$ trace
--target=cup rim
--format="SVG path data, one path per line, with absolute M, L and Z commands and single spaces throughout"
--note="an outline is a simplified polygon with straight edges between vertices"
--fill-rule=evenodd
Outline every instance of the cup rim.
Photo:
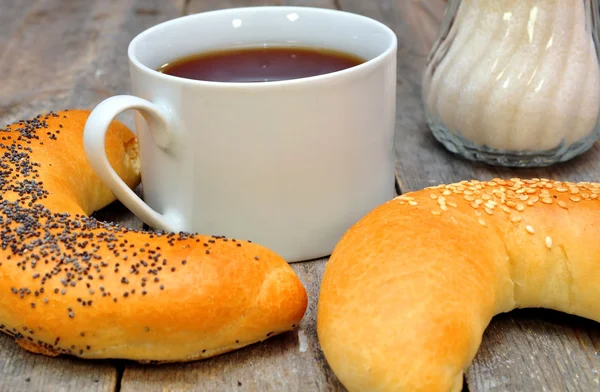
M 253 6 L 249 7 L 237 7 L 203 12 L 174 18 L 157 24 L 136 35 L 129 44 L 127 53 L 131 65 L 148 75 L 172 83 L 197 86 L 248 88 L 256 89 L 310 84 L 350 77 L 357 73 L 367 72 L 385 59 L 392 53 L 397 50 L 397 36 L 393 30 L 381 22 L 369 17 L 345 11 L 314 7 L 294 6 Z M 137 44 L 147 36 L 160 29 L 165 28 L 180 22 L 184 19 L 199 19 L 207 17 L 213 14 L 235 12 L 257 11 L 261 9 L 265 10 L 269 9 L 290 12 L 298 11 L 305 12 L 316 12 L 353 18 L 375 25 L 390 36 L 390 43 L 386 49 L 376 56 L 358 65 L 341 70 L 314 76 L 256 83 L 210 81 L 182 78 L 160 72 L 142 63 L 135 54 Z

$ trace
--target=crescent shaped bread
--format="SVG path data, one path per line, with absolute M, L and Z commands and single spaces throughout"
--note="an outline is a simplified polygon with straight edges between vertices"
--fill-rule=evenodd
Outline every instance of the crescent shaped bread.
M 318 308 L 318 336 L 327 361 L 343 384 L 351 391 L 461 391 L 464 373 L 476 354 L 484 331 L 494 315 L 517 308 L 544 307 L 600 321 L 600 184 L 559 182 L 543 179 L 495 179 L 488 182 L 471 181 L 433 187 L 403 195 L 376 208 L 351 228 L 339 242 L 325 268 Z
M 0 330 L 14 337 L 23 349 L 52 356 L 68 354 L 84 358 L 120 358 L 148 362 L 189 361 L 208 357 L 236 349 L 291 329 L 301 320 L 308 304 L 305 289 L 289 265 L 273 251 L 247 241 L 200 235 L 137 231 L 98 221 L 88 216 L 116 199 L 93 172 L 86 160 L 83 148 L 83 127 L 90 112 L 76 110 L 48 114 L 10 125 L 0 131 L 0 190 Z M 111 124 L 107 137 L 107 156 L 116 171 L 131 188 L 139 182 L 139 164 L 136 138 L 124 125 L 116 121 Z

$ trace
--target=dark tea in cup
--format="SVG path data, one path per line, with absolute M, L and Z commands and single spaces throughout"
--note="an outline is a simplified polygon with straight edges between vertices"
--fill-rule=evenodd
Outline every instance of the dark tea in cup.
M 209 51 L 178 59 L 161 66 L 157 71 L 174 76 L 195 80 L 221 82 L 231 82 L 244 83 L 277 81 L 302 78 L 321 75 L 343 70 L 363 63 L 365 60 L 355 55 L 343 52 L 325 49 L 306 47 L 276 47 L 260 46 L 262 47 L 238 48 Z

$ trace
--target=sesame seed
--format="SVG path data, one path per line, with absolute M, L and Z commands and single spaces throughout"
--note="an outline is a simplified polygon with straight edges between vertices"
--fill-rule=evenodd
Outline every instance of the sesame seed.
M 578 202 L 582 199 L 580 197 L 576 196 L 570 196 L 569 199 L 574 202 Z
M 439 215 L 437 216 L 441 215 L 441 212 L 437 210 L 433 210 L 430 212 L 434 215 Z
M 409 203 L 408 204 L 412 206 L 415 206 L 419 204 L 415 201 L 411 200 L 407 202 Z
M 551 197 L 546 197 L 542 199 L 542 202 L 546 204 L 552 204 L 552 202 L 553 202 Z
M 526 225 L 525 227 L 526 231 L 532 234 L 536 233 L 535 232 L 534 228 L 530 225 Z
M 550 249 L 552 246 L 552 238 L 550 236 L 546 236 L 545 240 L 545 244 L 548 249 Z
M 479 219 L 478 222 L 479 224 L 485 227 L 487 226 L 485 221 L 483 219 Z

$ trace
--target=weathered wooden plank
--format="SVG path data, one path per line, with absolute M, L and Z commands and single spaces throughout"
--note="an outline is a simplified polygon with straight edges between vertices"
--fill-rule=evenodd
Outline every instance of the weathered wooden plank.
M 24 17 L 9 21 L 14 27 L 3 27 L 11 37 L 2 56 L 3 60 L 0 64 L 0 72 L 3 76 L 0 101 L 0 121 L 6 123 L 51 109 L 56 110 L 68 107 L 91 108 L 103 99 L 118 93 L 130 92 L 126 51 L 128 43 L 136 34 L 157 23 L 180 15 L 184 6 L 184 0 L 159 1 L 129 0 L 107 2 L 98 0 L 82 2 L 65 0 L 44 0 L 19 2 L 10 0 L 24 9 L 34 3 Z M 1 10 L 4 16 L 4 3 Z
M 403 192 L 420 189 L 429 185 L 459 181 L 465 179 L 487 179 L 495 177 L 535 177 L 558 178 L 573 180 L 597 180 L 600 176 L 600 148 L 597 144 L 591 152 L 568 163 L 545 169 L 515 170 L 492 167 L 488 165 L 468 162 L 446 151 L 432 136 L 425 123 L 421 98 L 421 78 L 428 53 L 433 44 L 445 7 L 445 2 L 438 0 L 417 1 L 385 0 L 370 2 L 359 0 L 339 0 L 342 10 L 359 13 L 382 21 L 394 29 L 399 39 L 398 62 L 396 150 L 397 162 L 397 179 Z M 536 321 L 536 312 L 528 311 L 496 317 L 492 322 L 473 365 L 467 373 L 468 386 L 471 391 L 505 390 L 597 390 L 598 365 L 589 359 L 594 356 L 593 341 L 598 352 L 600 328 L 597 323 L 589 323 L 589 332 L 577 327 L 572 318 L 562 318 L 563 322 L 544 328 L 549 322 L 544 320 Z M 510 358 L 510 367 L 499 366 Z M 532 373 L 534 378 L 523 376 Z M 522 317 L 530 317 L 526 323 Z M 532 361 L 531 354 L 536 353 Z
M 521 310 L 497 316 L 486 331 L 479 355 L 467 377 L 470 390 L 495 391 L 541 391 L 545 390 L 580 391 L 600 390 L 600 358 L 597 354 L 590 336 L 585 330 L 599 332 L 598 324 L 591 321 L 557 312 L 543 310 Z M 547 380 L 562 380 L 560 384 L 548 385 Z M 511 374 L 510 380 L 506 378 L 507 374 Z
M 32 1 L 26 2 L 25 3 L 20 0 L 3 0 L 1 7 L 0 18 L 0 63 L 5 61 L 5 56 L 9 42 L 17 43 L 15 41 L 10 39 L 17 33 L 19 26 L 22 26 L 22 21 L 25 16 L 31 13 L 33 8 L 35 8 L 36 2 Z
M 54 391 L 70 391 L 77 392 L 84 391 L 113 392 L 117 384 L 117 369 L 113 364 L 103 361 L 83 361 L 67 357 L 50 358 L 39 355 L 34 355 L 26 352 L 17 347 L 12 338 L 2 334 L 0 338 L 0 391 L 21 392 Z
M 277 391 L 343 391 L 343 389 L 325 362 L 316 337 L 316 306 L 321 279 L 326 259 L 321 260 L 294 264 L 292 266 L 307 289 L 309 300 L 307 312 L 297 331 L 274 337 L 263 342 L 217 357 L 198 362 L 152 367 L 128 364 L 123 375 L 121 386 L 121 392 L 145 391 L 149 392 L 169 390 L 184 391 Z
M 89 7 L 81 3 L 73 2 L 62 4 L 55 1 L 46 1 L 40 0 L 13 31 L 17 33 L 13 35 L 3 56 L 5 60 L 0 63 L 0 71 L 3 76 L 1 106 L 0 116 L 4 123 L 50 109 L 57 109 L 56 104 L 63 108 L 73 87 L 73 74 L 76 69 L 86 67 L 86 59 L 81 56 L 89 42 L 90 31 L 86 29 L 86 22 L 90 13 Z M 20 2 L 25 5 L 30 2 Z
M 276 5 L 299 6 L 305 6 L 336 9 L 335 0 L 229 0 L 225 1 L 219 0 L 189 0 L 186 9 L 186 13 L 190 14 L 212 10 L 238 7 L 259 6 L 272 6 Z

